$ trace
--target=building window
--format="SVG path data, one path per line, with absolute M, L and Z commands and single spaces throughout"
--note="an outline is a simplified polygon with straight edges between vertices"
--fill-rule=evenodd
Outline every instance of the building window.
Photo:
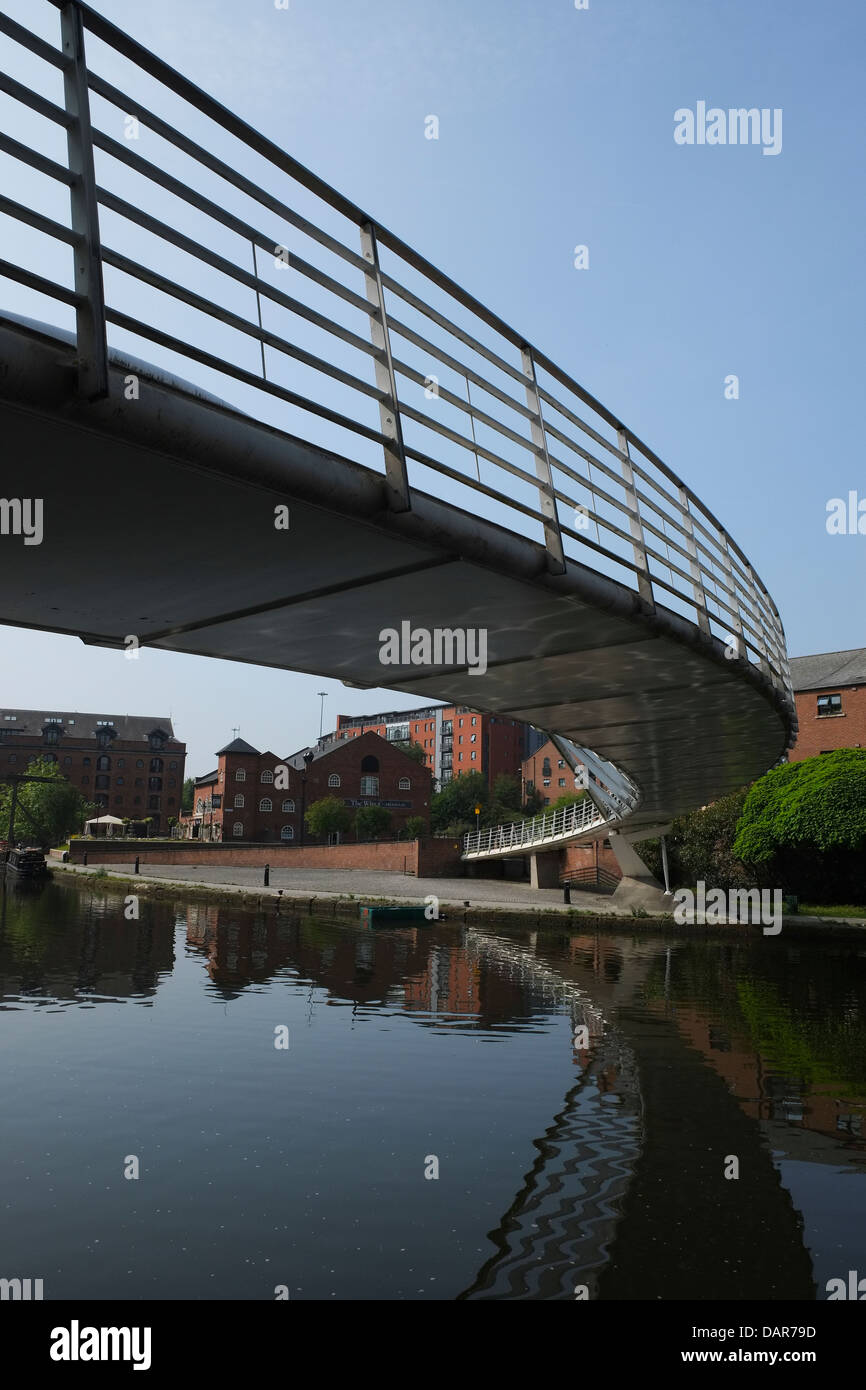
M 820 717 L 832 715 L 837 715 L 841 713 L 842 701 L 841 694 L 835 693 L 833 694 L 817 696 L 817 715 Z
M 160 796 L 150 796 L 148 803 L 148 809 L 158 811 L 160 808 Z
M 63 760 L 64 766 L 68 766 L 71 765 L 72 760 L 70 756 L 65 756 Z
M 459 751 L 458 756 L 458 761 L 462 761 L 463 759 L 463 753 Z
M 245 781 L 246 775 L 246 771 L 242 768 L 238 768 L 235 772 L 235 781 Z
M 143 759 L 136 759 L 136 768 L 141 769 L 144 767 L 144 763 Z
M 564 778 L 559 778 L 558 781 L 558 785 L 561 787 L 565 787 L 566 783 L 566 779 Z
M 107 775 L 96 775 L 94 784 L 97 789 L 107 789 L 109 786 L 110 780 Z
M 378 796 L 379 786 L 379 778 L 375 775 L 366 775 L 361 777 L 360 782 L 360 795 L 370 797 Z
M 168 800 L 168 805 L 169 807 L 174 806 L 175 802 L 175 798 L 173 797 L 169 797 Z
M 234 809 L 243 809 L 245 805 L 245 798 L 243 794 L 236 794 L 234 798 Z
M 148 789 L 152 792 L 158 792 L 162 790 L 162 778 L 153 776 L 148 778 Z
M 331 773 L 328 779 L 328 786 L 331 788 L 339 788 L 341 785 L 341 778 L 339 774 Z
M 286 841 L 294 839 L 294 828 L 290 825 L 283 825 L 280 834 L 281 840 L 286 840 Z
M 124 786 L 124 776 L 119 776 L 115 778 L 116 786 Z
M 134 785 L 137 787 L 143 787 L 144 783 L 144 778 L 134 778 Z
M 477 718 L 473 716 L 471 720 L 472 727 L 473 725 L 474 727 L 477 723 Z
M 411 780 L 407 777 L 399 778 L 398 789 L 402 791 L 407 791 L 411 789 Z
M 136 795 L 133 799 L 133 804 L 138 805 L 139 805 L 141 801 L 141 797 Z
M 234 837 L 239 838 L 243 836 L 243 824 L 240 822 L 234 822 L 233 824 L 232 833 Z
M 96 767 L 97 771 L 109 771 L 111 767 L 111 761 L 110 757 L 104 755 L 97 758 Z
M 295 803 L 293 799 L 289 798 L 284 800 L 282 803 L 281 809 L 283 813 L 294 813 L 295 809 Z
M 90 779 L 88 775 L 83 775 L 81 778 L 82 785 L 89 784 Z M 15 760 L 14 758 L 10 758 L 10 762 Z
M 259 805 L 260 812 L 271 812 L 273 809 L 273 804 L 271 798 L 261 798 Z
M 470 755 L 470 760 L 475 760 L 476 758 L 476 751 L 473 750 Z
M 173 776 L 168 779 L 168 786 L 173 789 L 176 785 L 176 780 Z
M 271 784 L 274 780 L 274 774 L 272 770 L 266 769 L 261 772 L 260 781 L 263 783 Z
M 152 758 L 150 761 L 150 773 L 162 773 L 164 765 L 162 758 Z
M 470 737 L 470 742 L 476 742 L 477 738 L 477 734 L 472 734 Z
M 116 795 L 114 799 L 116 805 L 121 805 L 123 802 L 123 795 Z
M 375 756 L 369 755 L 363 758 L 361 764 L 361 773 L 379 773 L 379 761 Z
M 196 810 L 198 814 L 202 814 L 204 809 L 204 801 L 202 798 L 198 798 L 196 802 Z

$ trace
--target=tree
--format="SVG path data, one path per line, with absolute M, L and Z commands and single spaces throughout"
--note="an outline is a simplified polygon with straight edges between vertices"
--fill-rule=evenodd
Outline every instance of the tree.
M 428 835 L 429 831 L 428 823 L 423 816 L 413 816 L 408 818 L 405 824 L 405 831 L 408 838 L 413 840 L 422 838 Z
M 182 814 L 191 814 L 194 808 L 194 799 L 195 779 L 191 777 L 185 779 L 183 783 L 181 803 L 181 810 Z
M 520 777 L 515 774 L 500 774 L 494 780 L 491 797 L 492 802 L 504 808 L 520 813 L 522 809 L 522 789 Z
M 341 800 L 334 797 L 325 797 L 313 803 L 307 810 L 304 817 L 307 830 L 313 836 L 324 838 L 330 834 L 347 832 L 352 824 L 352 812 Z
M 666 837 L 671 888 L 690 887 L 693 891 L 698 881 L 703 881 L 708 886 L 728 891 L 733 888 L 754 886 L 754 876 L 734 854 L 734 841 L 747 792 L 744 788 L 720 798 L 712 804 L 674 819 Z M 635 850 L 658 880 L 664 880 L 659 839 L 653 839 L 634 844 Z
M 367 805 L 358 809 L 355 818 L 355 827 L 358 840 L 374 840 L 379 838 L 390 828 L 392 819 L 391 813 L 384 807 L 373 805 Z
M 557 798 L 548 809 L 553 810 L 562 809 L 581 802 L 587 798 L 588 794 L 585 790 L 576 790 L 576 791 L 565 793 Z
M 424 749 L 420 744 L 407 741 L 398 741 L 394 746 L 398 748 L 414 761 L 419 764 L 426 765 L 426 755 Z
M 44 848 L 66 841 L 70 834 L 83 831 L 84 822 L 96 810 L 62 774 L 55 762 L 40 758 L 29 765 L 28 774 L 50 779 L 50 782 L 19 783 L 15 821 L 15 839 L 30 839 Z M 12 785 L 0 783 L 0 836 L 5 837 L 8 832 L 9 817 L 12 798 Z
M 754 784 L 746 796 L 733 847 L 735 854 L 778 886 L 822 902 L 859 901 L 866 895 L 866 749 L 841 749 L 812 758 L 773 768 Z
M 431 822 L 435 830 L 457 833 L 474 828 L 476 820 L 475 806 L 480 804 L 483 812 L 489 801 L 489 792 L 486 780 L 482 773 L 472 772 L 453 779 L 431 797 Z

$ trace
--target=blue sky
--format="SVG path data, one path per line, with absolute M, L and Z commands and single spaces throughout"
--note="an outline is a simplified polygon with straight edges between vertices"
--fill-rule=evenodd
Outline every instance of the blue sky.
M 855 404 L 862 398 L 863 244 L 862 60 L 865 14 L 856 0 L 697 3 L 693 0 L 594 0 L 581 12 L 568 0 L 373 0 L 291 0 L 288 12 L 265 0 L 150 0 L 145 8 L 120 0 L 96 0 L 94 6 L 284 147 L 499 313 L 620 416 L 695 490 L 749 555 L 781 610 L 791 655 L 865 645 L 863 613 L 866 536 L 828 536 L 825 525 L 827 500 L 866 488 Z M 64 638 L 4 628 L 1 639 L 4 704 L 173 715 L 178 734 L 190 744 L 190 770 L 204 773 L 236 724 L 253 744 L 288 752 L 319 732 L 319 690 L 328 690 L 326 728 L 339 713 L 410 706 L 406 696 L 345 690 L 333 681 L 145 650 L 138 662 Z M 673 140 L 674 112 L 703 100 L 708 106 L 782 108 L 784 145 L 776 158 L 752 146 L 681 147 Z M 1 9 L 49 36 L 56 34 L 56 11 L 41 0 L 0 0 Z M 589 269 L 573 268 L 574 245 L 589 246 Z M 439 117 L 439 140 L 423 138 L 427 115 Z M 725 400 L 724 380 L 739 376 L 739 400 Z M 26 313 L 13 288 L 3 283 L 8 303 Z M 0 236 L 18 236 L 4 217 Z

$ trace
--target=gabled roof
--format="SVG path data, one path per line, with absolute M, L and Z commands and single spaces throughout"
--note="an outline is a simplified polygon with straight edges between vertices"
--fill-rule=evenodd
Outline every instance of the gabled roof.
M 211 784 L 216 782 L 218 778 L 218 769 L 215 769 L 212 773 L 204 775 L 195 779 L 195 787 Z
M 792 658 L 790 662 L 793 690 L 802 691 L 826 688 L 833 685 L 842 686 L 866 684 L 866 647 L 835 652 Z
M 225 754 L 237 754 L 253 756 L 257 757 L 261 756 L 258 750 L 253 747 L 247 742 L 241 738 L 237 738 L 216 752 L 217 756 L 221 756 Z
M 113 728 L 118 739 L 124 741 L 146 741 L 151 733 L 157 729 L 162 729 L 170 740 L 176 741 L 171 720 L 164 717 L 117 715 L 59 710 L 50 708 L 46 710 L 3 708 L 0 712 L 0 729 L 32 737 L 40 737 L 45 723 L 57 722 L 67 736 L 78 739 L 93 739 L 100 729 L 107 726 Z

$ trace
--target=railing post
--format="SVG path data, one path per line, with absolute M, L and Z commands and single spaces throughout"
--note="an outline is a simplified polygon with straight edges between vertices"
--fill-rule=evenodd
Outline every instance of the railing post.
M 79 394 L 92 401 L 108 396 L 108 357 L 98 209 L 82 16 L 78 4 L 71 0 L 61 10 L 61 32 L 63 52 L 70 61 L 64 70 L 65 109 L 73 119 L 67 129 L 68 168 L 76 177 L 70 188 L 71 228 L 79 237 L 74 250 L 74 287 L 79 300 L 76 310 L 76 327 Z
M 728 547 L 727 537 L 724 532 L 720 532 L 721 555 L 726 578 L 731 591 L 730 601 L 735 611 L 732 625 L 734 629 L 733 635 L 739 642 L 745 637 L 740 612 L 740 602 L 737 591 L 735 577 Z M 743 659 L 748 660 L 748 652 L 742 652 Z
M 390 509 L 398 512 L 410 510 L 411 503 L 395 372 L 393 362 L 376 235 L 372 222 L 361 225 L 361 247 L 364 258 L 370 265 L 370 272 L 365 275 L 366 296 L 374 310 L 370 315 L 371 337 L 374 347 L 379 350 L 375 365 L 376 383 L 384 398 L 380 403 L 380 419 L 382 431 L 388 441 L 384 447 L 387 485 Z
M 710 626 L 702 574 L 696 545 L 687 489 L 680 484 L 678 491 L 683 525 L 686 532 L 685 546 L 690 558 L 690 568 L 692 576 L 692 583 L 698 626 L 705 634 L 710 635 Z
M 557 574 L 565 573 L 566 566 L 553 480 L 533 355 L 529 346 L 521 349 L 522 367 L 527 380 L 525 390 L 528 405 L 533 414 L 531 431 L 536 471 L 539 480 L 547 486 L 539 489 L 540 508 L 544 519 L 544 532 L 549 572 Z
M 624 429 L 617 429 L 618 446 L 622 455 L 621 466 L 627 503 L 630 509 L 629 524 L 633 542 L 634 560 L 638 570 L 637 579 L 639 595 L 648 603 L 654 607 L 653 589 L 650 578 L 632 466 L 629 451 L 628 438 Z

